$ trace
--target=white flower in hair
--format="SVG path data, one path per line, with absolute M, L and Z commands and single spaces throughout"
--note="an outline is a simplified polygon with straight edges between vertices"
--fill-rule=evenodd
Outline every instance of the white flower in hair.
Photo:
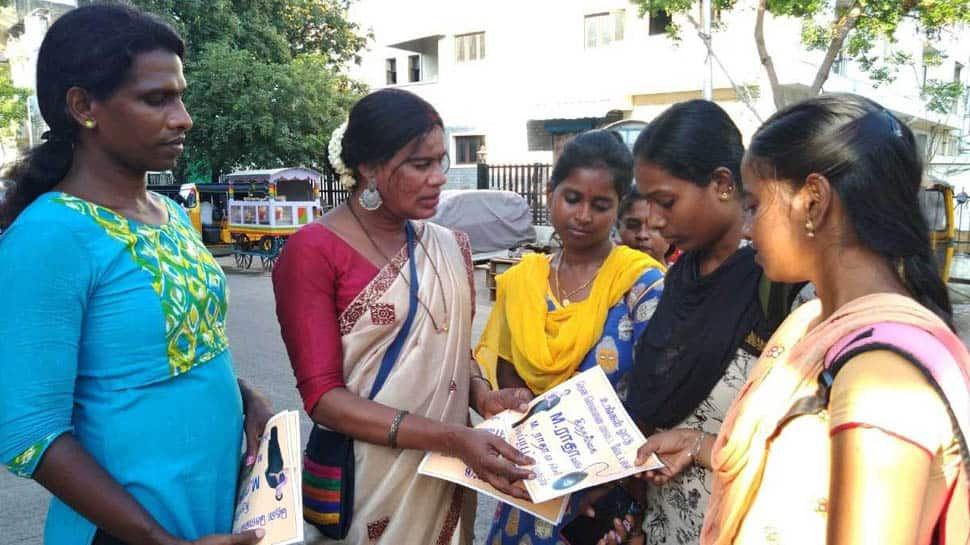
M 344 163 L 341 157 L 342 147 L 342 140 L 347 127 L 347 122 L 345 121 L 332 132 L 328 147 L 328 155 L 329 161 L 335 172 L 339 177 L 339 182 L 344 189 L 351 191 L 356 186 L 356 181 L 350 170 Z

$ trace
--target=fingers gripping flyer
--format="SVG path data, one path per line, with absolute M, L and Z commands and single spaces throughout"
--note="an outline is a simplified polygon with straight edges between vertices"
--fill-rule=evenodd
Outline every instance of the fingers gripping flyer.
M 549 390 L 531 402 L 526 413 L 505 411 L 477 426 L 503 438 L 524 454 L 536 460 L 536 464 L 528 468 L 537 476 L 523 483 L 534 503 L 523 508 L 521 500 L 513 500 L 499 493 L 477 478 L 469 468 L 459 461 L 436 454 L 427 455 L 419 471 L 424 474 L 449 480 L 487 493 L 532 513 L 552 523 L 559 523 L 570 493 L 664 466 L 655 455 L 643 465 L 635 465 L 637 450 L 646 440 L 626 411 L 602 369 L 594 367 Z M 555 507 L 561 509 L 557 517 L 545 516 L 555 511 Z

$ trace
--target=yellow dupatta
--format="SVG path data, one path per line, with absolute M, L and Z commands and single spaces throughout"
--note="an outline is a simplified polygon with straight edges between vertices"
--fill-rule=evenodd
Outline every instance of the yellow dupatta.
M 534 393 L 541 393 L 570 378 L 601 336 L 608 312 L 629 291 L 644 272 L 651 268 L 664 268 L 659 262 L 642 252 L 623 246 L 616 246 L 598 270 L 588 299 L 549 311 L 547 300 L 550 260 L 543 254 L 526 254 L 521 262 L 496 278 L 497 294 L 496 302 L 474 354 L 476 361 L 481 365 L 492 384 L 497 387 L 497 366 L 499 357 L 513 364 L 518 374 Z

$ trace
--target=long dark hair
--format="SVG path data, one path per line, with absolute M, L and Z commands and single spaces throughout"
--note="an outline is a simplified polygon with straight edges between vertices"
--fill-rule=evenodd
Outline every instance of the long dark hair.
M 131 7 L 122 5 L 97 4 L 80 7 L 61 16 L 49 29 L 39 49 L 36 78 L 38 107 L 44 120 L 50 128 L 41 144 L 32 148 L 7 174 L 14 183 L 0 207 L 0 226 L 9 226 L 23 210 L 40 195 L 50 190 L 62 180 L 70 170 L 79 129 L 66 104 L 67 91 L 73 87 L 83 88 L 93 98 L 102 100 L 111 96 L 123 82 L 138 54 L 158 50 L 169 51 L 183 58 L 186 45 L 176 32 L 160 19 Z
M 713 102 L 698 99 L 674 104 L 649 124 L 639 135 L 634 145 L 633 154 L 637 159 L 656 165 L 676 177 L 706 187 L 711 181 L 713 172 L 721 166 L 730 169 L 737 190 L 735 195 L 742 195 L 740 167 L 744 152 L 740 131 L 725 110 Z
M 602 168 L 609 172 L 619 201 L 630 191 L 633 174 L 633 159 L 626 145 L 611 131 L 599 129 L 581 133 L 566 144 L 553 169 L 550 179 L 550 190 L 553 190 L 577 168 Z
M 835 94 L 817 97 L 798 103 L 778 112 L 768 119 L 752 138 L 749 153 L 757 171 L 770 179 L 784 180 L 798 189 L 812 172 L 825 176 L 840 198 L 860 244 L 885 257 L 892 268 L 900 272 L 901 279 L 914 298 L 949 321 L 952 315 L 952 308 L 946 287 L 939 274 L 930 243 L 928 224 L 920 208 L 918 194 L 923 174 L 923 163 L 912 131 L 892 114 L 874 101 L 851 94 Z
M 429 133 L 436 127 L 443 129 L 443 121 L 433 106 L 419 96 L 404 90 L 395 88 L 385 88 L 369 94 L 357 102 L 350 111 L 347 128 L 341 141 L 341 158 L 346 166 L 351 170 L 358 181 L 363 180 L 359 169 L 361 165 L 385 163 L 410 142 Z

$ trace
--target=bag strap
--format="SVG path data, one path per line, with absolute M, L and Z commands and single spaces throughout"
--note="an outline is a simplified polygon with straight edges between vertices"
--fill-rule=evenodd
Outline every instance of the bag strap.
M 401 329 L 388 348 L 384 355 L 368 399 L 373 400 L 379 393 L 399 357 L 405 342 L 411 330 L 418 305 L 418 297 L 419 279 L 417 273 L 415 258 L 415 233 L 411 222 L 406 222 L 405 227 L 407 239 L 407 246 L 409 270 L 412 281 L 409 286 L 409 296 L 407 316 Z
M 970 433 L 970 378 L 959 365 L 945 345 L 945 341 L 918 327 L 903 324 L 886 322 L 867 327 L 852 333 L 829 350 L 824 361 L 823 370 L 818 377 L 819 385 L 817 397 L 824 402 L 823 408 L 828 405 L 831 387 L 838 372 L 854 357 L 864 352 L 874 350 L 889 350 L 909 361 L 917 368 L 942 400 L 947 411 L 953 432 L 958 442 L 964 474 L 970 476 L 970 450 L 966 439 Z M 931 544 L 942 544 L 945 538 L 944 524 L 949 503 L 948 499 L 933 534 Z
M 970 450 L 966 439 L 970 434 L 970 378 L 954 359 L 942 341 L 921 328 L 904 324 L 886 322 L 868 326 L 849 335 L 830 349 L 826 356 L 822 371 L 819 376 L 819 390 L 827 407 L 831 388 L 837 374 L 847 362 L 861 353 L 874 350 L 890 350 L 910 362 L 917 368 L 942 400 L 949 416 L 953 432 L 958 441 L 965 471 L 970 475 Z

